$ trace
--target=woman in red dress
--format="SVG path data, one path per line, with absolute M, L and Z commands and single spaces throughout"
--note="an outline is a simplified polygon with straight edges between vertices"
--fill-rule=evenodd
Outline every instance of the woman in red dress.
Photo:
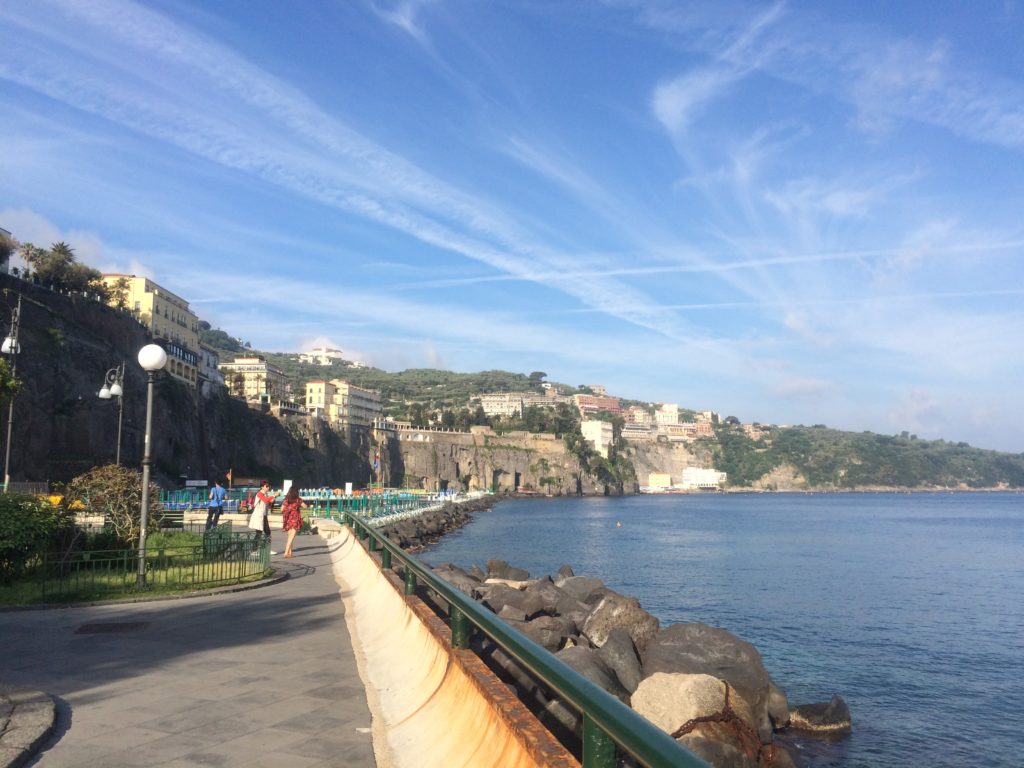
M 301 510 L 307 507 L 306 503 L 300 498 L 297 487 L 292 485 L 288 491 L 282 503 L 282 529 L 288 532 L 286 546 L 283 557 L 288 558 L 293 557 L 292 546 L 295 537 L 303 524 Z

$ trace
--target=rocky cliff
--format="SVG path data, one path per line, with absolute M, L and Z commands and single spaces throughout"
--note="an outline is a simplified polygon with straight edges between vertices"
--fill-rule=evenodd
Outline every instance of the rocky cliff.
M 100 400 L 97 396 L 107 370 L 125 361 L 122 464 L 138 467 L 141 461 L 145 428 L 146 376 L 135 359 L 139 349 L 152 340 L 146 330 L 129 315 L 86 297 L 59 294 L 0 274 L 0 290 L 7 308 L 16 304 L 15 292 L 23 296 L 19 339 L 22 351 L 17 357 L 17 374 L 26 387 L 14 402 L 11 459 L 11 480 L 65 481 L 98 464 L 114 462 L 117 438 L 117 400 Z M 182 477 L 209 479 L 232 469 L 235 476 L 266 476 L 274 480 L 289 478 L 301 485 L 336 485 L 349 480 L 361 486 L 371 478 L 364 447 L 358 454 L 320 421 L 303 417 L 274 418 L 222 393 L 208 399 L 165 373 L 159 373 L 154 391 L 152 440 L 153 470 L 158 481 L 167 486 L 176 485 Z
M 447 432 L 430 430 L 406 431 L 386 441 L 380 454 L 388 459 L 384 478 L 385 482 L 435 490 L 453 489 L 464 490 L 491 489 L 498 493 L 515 491 L 519 487 L 557 495 L 593 495 L 616 494 L 635 490 L 603 485 L 584 472 L 575 456 L 568 451 L 563 441 L 554 435 L 514 432 L 499 435 L 484 428 L 474 428 L 472 433 Z

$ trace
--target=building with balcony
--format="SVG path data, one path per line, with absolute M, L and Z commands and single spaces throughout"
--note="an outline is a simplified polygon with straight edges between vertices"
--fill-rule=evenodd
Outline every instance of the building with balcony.
M 215 350 L 200 342 L 199 349 L 199 386 L 203 395 L 209 396 L 214 392 L 225 386 L 224 376 L 219 369 L 219 355 Z
M 649 425 L 654 423 L 654 417 L 648 410 L 640 406 L 631 406 L 623 412 L 623 417 L 626 424 Z
M 306 382 L 305 405 L 307 410 L 310 414 L 329 421 L 331 410 L 335 400 L 336 386 L 332 383 L 323 379 Z
M 162 345 L 168 354 L 167 373 L 193 387 L 198 387 L 201 361 L 198 325 L 200 319 L 189 308 L 189 302 L 164 288 L 148 278 L 125 274 L 103 274 L 102 279 L 110 292 L 110 305 L 130 310 Z
M 333 404 L 328 406 L 329 421 L 338 422 L 347 427 L 363 427 L 368 428 L 384 414 L 379 391 L 362 388 L 344 381 L 335 379 L 328 383 L 334 387 Z
M 481 394 L 477 397 L 484 412 L 487 416 L 495 416 L 508 417 L 522 414 L 523 406 L 523 398 L 528 394 L 521 392 L 500 392 L 498 393 L 487 393 Z
M 620 398 L 600 395 L 577 394 L 572 396 L 572 400 L 582 416 L 585 416 L 600 412 L 606 412 L 614 414 L 622 413 Z
M 221 363 L 219 367 L 224 376 L 225 384 L 232 395 L 241 397 L 248 402 L 258 402 L 267 403 L 285 399 L 289 382 L 288 378 L 280 369 L 268 363 L 264 357 L 263 356 L 236 357 L 232 363 Z
M 644 424 L 626 423 L 622 429 L 622 437 L 628 441 L 637 442 L 650 442 L 656 440 L 657 436 L 657 431 L 653 426 Z
M 614 440 L 612 423 L 599 420 L 583 420 L 581 423 L 581 430 L 583 437 L 594 445 L 595 449 L 605 457 L 609 455 L 610 448 Z
M 659 425 L 673 425 L 679 423 L 679 408 L 677 404 L 673 403 L 664 403 L 659 406 L 654 415 L 655 423 Z

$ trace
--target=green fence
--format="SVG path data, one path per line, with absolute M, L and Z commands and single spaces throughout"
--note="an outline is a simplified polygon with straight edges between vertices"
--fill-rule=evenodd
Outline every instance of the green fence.
M 394 557 L 404 564 L 406 595 L 414 594 L 419 582 L 449 604 L 449 620 L 453 646 L 467 648 L 473 631 L 482 632 L 514 659 L 537 680 L 582 715 L 583 768 L 616 768 L 620 752 L 631 757 L 646 768 L 709 768 L 707 763 L 680 745 L 669 735 L 517 631 L 489 611 L 436 575 L 428 567 L 406 553 L 377 531 L 365 520 L 350 516 L 345 520 L 371 552 L 380 550 L 382 567 L 390 570 Z
M 315 498 L 306 500 L 312 513 L 319 517 L 328 517 L 339 520 L 349 516 L 357 516 L 364 519 L 371 519 L 398 514 L 415 512 L 441 503 L 441 499 L 432 494 L 417 494 L 401 492 L 387 492 L 330 498 Z
M 261 577 L 268 572 L 270 561 L 269 542 L 258 532 L 232 533 L 229 525 L 221 525 L 205 535 L 201 543 L 194 546 L 151 548 L 146 551 L 146 591 L 169 591 L 232 584 Z M 63 599 L 82 599 L 112 597 L 138 592 L 138 549 L 128 550 L 107 550 L 75 552 L 69 555 L 44 554 L 35 565 L 19 579 L 19 602 L 51 602 Z

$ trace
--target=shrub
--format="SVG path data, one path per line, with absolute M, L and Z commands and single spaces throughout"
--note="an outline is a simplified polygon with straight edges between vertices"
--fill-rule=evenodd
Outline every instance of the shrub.
M 55 505 L 44 498 L 26 494 L 9 493 L 0 496 L 0 580 L 8 582 L 22 574 L 28 564 L 44 552 L 62 547 L 64 543 L 74 532 L 73 514 L 64 507 Z
M 100 515 L 104 517 L 106 526 L 115 534 L 121 546 L 130 547 L 137 544 L 141 527 L 140 521 L 142 496 L 141 487 L 141 476 L 138 471 L 115 465 L 108 465 L 95 468 L 75 478 L 65 486 L 63 506 L 72 507 L 80 503 L 85 514 Z M 159 487 L 150 482 L 149 493 L 149 516 L 146 530 L 158 528 L 163 514 L 162 507 L 159 502 Z

